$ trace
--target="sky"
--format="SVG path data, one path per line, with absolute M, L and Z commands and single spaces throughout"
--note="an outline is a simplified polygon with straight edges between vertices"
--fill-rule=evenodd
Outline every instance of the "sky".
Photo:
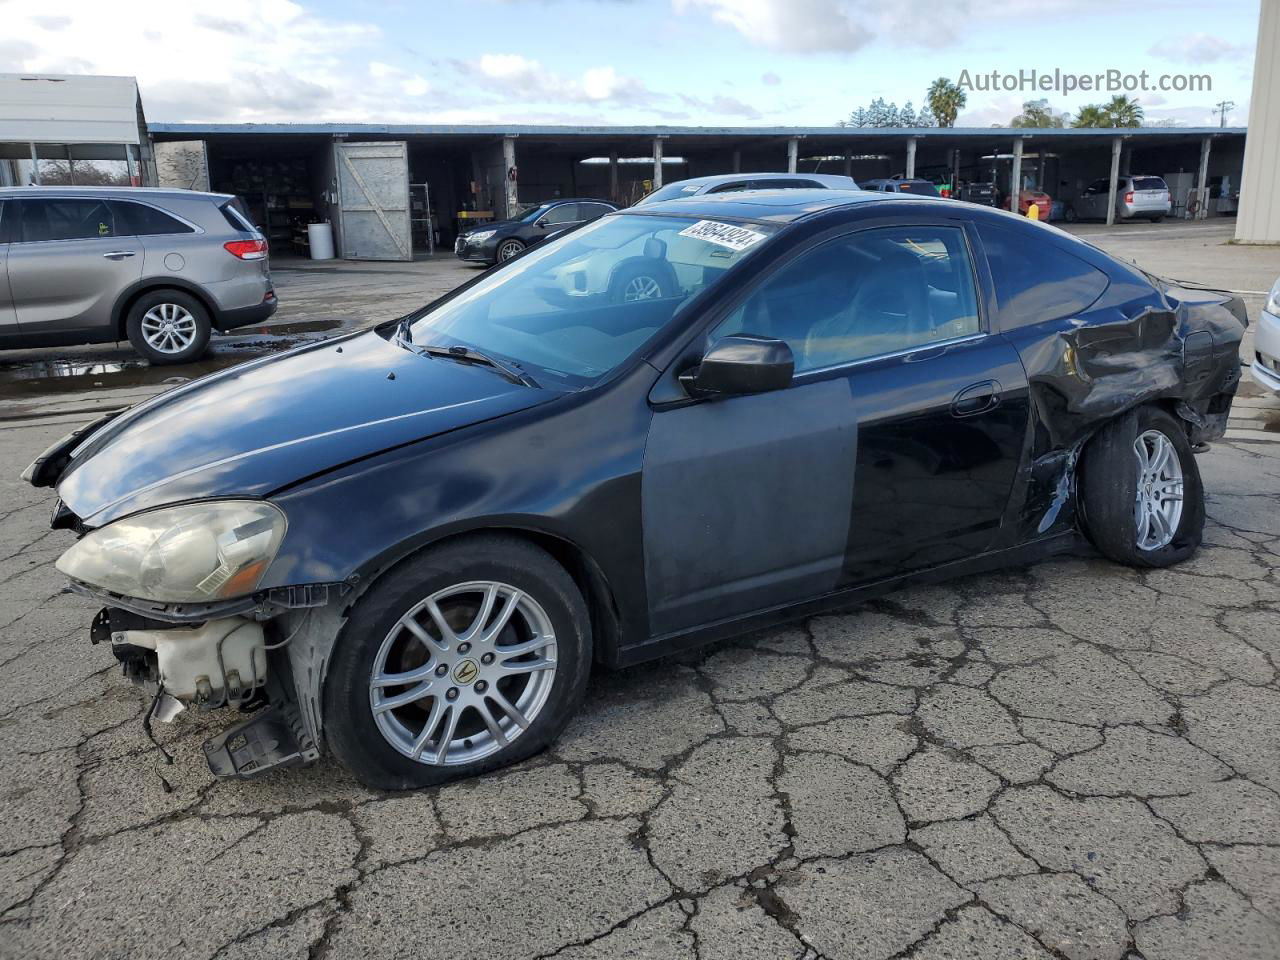
M 1134 93 L 1149 119 L 1185 126 L 1217 124 L 1214 104 L 1231 99 L 1228 126 L 1247 121 L 1259 0 L 1149 0 L 1139 8 L 1092 0 L 768 0 L 381 0 L 357 4 L 314 0 L 219 0 L 215 2 L 0 0 L 0 72 L 136 75 L 151 122 L 337 122 L 820 126 L 834 124 L 877 97 L 920 107 L 934 78 L 1032 70 L 1089 75 L 1105 71 L 1209 75 L 1211 91 Z M 1025 100 L 1046 97 L 1057 112 L 1108 99 L 1110 93 L 985 92 L 974 89 L 956 126 L 1005 125 Z

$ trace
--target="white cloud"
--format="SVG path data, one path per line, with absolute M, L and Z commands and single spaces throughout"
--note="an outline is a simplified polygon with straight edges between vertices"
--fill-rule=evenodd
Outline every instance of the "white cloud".
M 861 25 L 861 17 L 855 18 L 852 3 L 832 3 L 827 0 L 672 0 L 676 13 L 700 10 L 708 12 L 714 21 L 730 26 L 751 42 L 773 49 L 794 52 L 805 52 L 859 49 L 871 40 L 875 34 Z
M 1241 44 L 1233 44 L 1219 37 L 1205 33 L 1196 33 L 1189 35 L 1170 38 L 1157 43 L 1148 50 L 1148 54 L 1167 60 L 1192 64 L 1201 64 L 1237 59 L 1241 57 L 1251 57 L 1253 51 L 1252 47 Z
M 781 84 L 781 78 L 778 74 L 771 71 L 768 71 L 763 74 L 761 78 L 762 83 L 767 86 L 776 86 Z

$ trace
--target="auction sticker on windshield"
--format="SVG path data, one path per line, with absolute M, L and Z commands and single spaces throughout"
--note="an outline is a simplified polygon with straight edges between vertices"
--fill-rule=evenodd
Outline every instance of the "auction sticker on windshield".
M 714 221 L 701 220 L 681 231 L 679 235 L 698 239 L 725 247 L 739 252 L 745 250 L 766 238 L 766 234 L 743 227 Z

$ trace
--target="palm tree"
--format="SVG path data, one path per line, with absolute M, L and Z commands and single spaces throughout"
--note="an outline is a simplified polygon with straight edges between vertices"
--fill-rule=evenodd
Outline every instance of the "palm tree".
M 1111 121 L 1111 126 L 1118 127 L 1140 127 L 1144 116 L 1144 110 L 1135 99 L 1122 95 L 1116 95 L 1103 108 Z
M 953 127 L 959 110 L 965 106 L 967 99 L 966 93 L 946 77 L 939 77 L 930 86 L 926 97 L 929 108 L 936 119 L 939 127 Z
M 1102 106 L 1095 104 L 1089 104 L 1080 109 L 1072 123 L 1072 127 L 1111 127 L 1110 117 Z

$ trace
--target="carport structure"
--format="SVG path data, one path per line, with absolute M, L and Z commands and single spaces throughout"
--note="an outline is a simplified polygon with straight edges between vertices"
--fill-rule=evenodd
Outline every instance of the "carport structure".
M 899 175 L 928 177 L 938 183 L 993 182 L 1006 197 L 1021 187 L 1036 187 L 1069 203 L 1093 180 L 1110 178 L 1113 202 L 1118 178 L 1128 173 L 1163 176 L 1170 181 L 1177 216 L 1191 210 L 1197 217 L 1232 211 L 1231 198 L 1238 192 L 1245 137 L 1244 128 L 966 128 L 510 126 L 334 124 L 150 124 L 164 182 L 167 156 L 183 151 L 203 157 L 205 178 L 177 184 L 240 193 L 277 242 L 298 236 L 298 220 L 329 220 L 342 232 L 344 206 L 353 202 L 341 190 L 342 151 L 355 144 L 403 144 L 403 169 L 396 184 L 385 185 L 389 212 L 404 216 L 410 238 L 392 243 L 390 234 L 401 229 L 390 216 L 385 255 L 372 251 L 374 258 L 405 259 L 408 244 L 419 248 L 424 235 L 448 245 L 457 231 L 478 220 L 511 216 L 523 205 L 557 197 L 590 196 L 628 205 L 662 184 L 689 177 L 732 172 L 839 172 L 861 180 Z

